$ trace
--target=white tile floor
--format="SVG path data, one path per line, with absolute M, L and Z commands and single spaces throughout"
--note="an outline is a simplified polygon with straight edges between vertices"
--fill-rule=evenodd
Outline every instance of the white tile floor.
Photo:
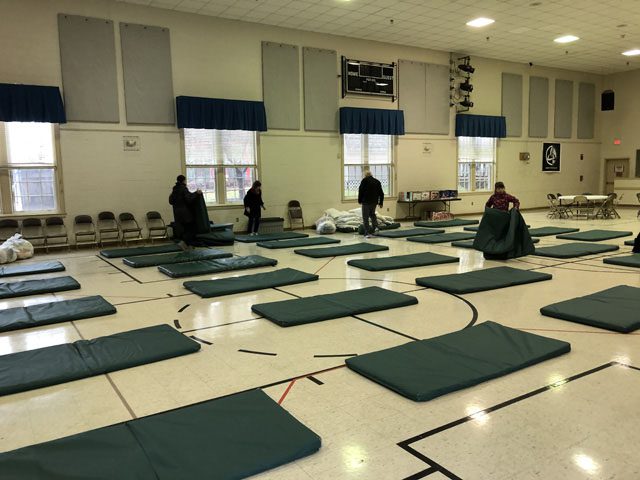
M 602 264 L 603 256 L 625 254 L 631 249 L 623 244 L 629 237 L 605 242 L 622 246 L 620 251 L 565 261 L 532 256 L 505 262 L 510 266 L 553 273 L 552 281 L 462 296 L 478 309 L 478 322 L 489 320 L 571 342 L 572 353 L 513 374 L 424 403 L 414 403 L 344 368 L 344 355 L 364 353 L 408 342 L 408 337 L 427 338 L 464 328 L 473 318 L 472 309 L 458 297 L 416 287 L 415 277 L 469 271 L 506 263 L 485 261 L 480 253 L 443 244 L 427 245 L 396 239 L 374 238 L 370 242 L 389 245 L 390 251 L 330 259 L 313 259 L 293 254 L 292 250 L 269 250 L 243 243 L 223 248 L 239 255 L 258 254 L 279 260 L 279 265 L 321 275 L 318 282 L 203 300 L 182 288 L 183 279 L 170 280 L 154 268 L 131 269 L 117 259 L 106 261 L 91 250 L 42 254 L 33 260 L 59 258 L 83 289 L 66 293 L 0 301 L 1 308 L 100 294 L 119 308 L 116 315 L 0 334 L 0 355 L 104 335 L 155 324 L 179 322 L 180 330 L 212 344 L 203 346 L 199 353 L 97 377 L 0 398 L 0 451 L 6 451 L 262 385 L 267 393 L 323 438 L 323 447 L 317 454 L 256 477 L 263 479 L 401 479 L 405 478 L 524 479 L 639 479 L 640 469 L 635 458 L 640 428 L 640 371 L 614 365 L 495 409 L 491 408 L 538 389 L 613 361 L 640 367 L 640 333 L 623 335 L 540 316 L 540 306 L 622 284 L 640 287 L 640 270 Z M 346 290 L 375 285 L 417 296 L 419 305 L 362 315 L 370 324 L 351 317 L 284 329 L 254 315 L 250 308 L 252 304 Z M 427 251 L 459 256 L 461 263 L 383 272 L 368 272 L 345 265 L 350 258 L 371 258 Z M 525 212 L 525 218 L 533 227 L 552 225 L 639 231 L 634 209 L 622 210 L 622 220 L 548 220 L 545 212 Z M 402 442 L 471 415 L 471 419 L 406 444 Z M 265 268 L 201 278 L 218 278 L 271 271 Z M 344 244 L 362 241 L 357 235 L 337 234 Z M 554 237 L 543 237 L 539 246 L 564 243 Z M 240 349 L 278 354 L 271 356 L 244 353 Z

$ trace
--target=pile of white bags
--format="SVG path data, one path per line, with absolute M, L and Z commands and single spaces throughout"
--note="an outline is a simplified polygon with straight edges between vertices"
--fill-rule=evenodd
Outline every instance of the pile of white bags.
M 325 214 L 321 217 L 315 222 L 316 230 L 317 234 L 332 234 L 336 232 L 336 225 L 333 219 L 329 216 Z
M 21 234 L 15 234 L 1 245 L 0 246 L 0 264 L 12 263 L 18 259 L 25 259 L 33 257 L 34 253 L 34 247 L 30 242 L 22 238 Z
M 335 233 L 335 231 L 348 232 L 356 232 L 363 222 L 361 208 L 357 208 L 347 211 L 341 211 L 331 208 L 324 212 L 324 215 L 316 221 L 316 229 L 318 234 L 327 233 Z M 384 225 L 393 223 L 393 218 L 388 216 L 383 215 L 376 213 L 377 218 L 379 223 Z M 320 227 L 321 223 L 323 226 L 322 230 Z

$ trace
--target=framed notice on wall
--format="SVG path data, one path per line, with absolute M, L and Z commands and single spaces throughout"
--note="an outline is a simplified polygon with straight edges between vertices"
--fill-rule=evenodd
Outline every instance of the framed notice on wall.
M 543 143 L 542 160 L 542 172 L 560 172 L 561 153 L 560 155 L 561 146 L 560 143 Z

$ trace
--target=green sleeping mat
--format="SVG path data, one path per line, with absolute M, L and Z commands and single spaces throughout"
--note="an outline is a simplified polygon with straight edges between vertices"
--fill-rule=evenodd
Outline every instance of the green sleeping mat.
M 466 231 L 476 232 L 478 231 L 480 227 L 478 226 L 472 226 L 468 227 L 464 227 L 463 230 Z M 526 225 L 527 228 L 530 228 L 530 225 Z
M 233 245 L 235 241 L 235 236 L 232 230 L 212 230 L 211 232 L 196 235 L 196 242 L 199 242 L 206 246 L 224 246 Z
M 363 242 L 344 246 L 309 249 L 298 249 L 294 250 L 294 253 L 314 258 L 320 258 L 358 254 L 390 250 L 388 246 L 365 243 Z
M 462 241 L 456 241 L 451 243 L 451 246 L 456 247 L 463 248 L 474 249 L 474 240 L 466 240 Z M 540 242 L 540 238 L 532 238 L 531 240 L 534 244 Z
M 525 256 L 534 253 L 535 249 L 525 221 L 518 209 L 514 208 L 507 212 L 492 208 L 486 208 L 474 241 L 474 249 L 482 251 L 485 259 L 492 260 L 505 260 Z
M 287 231 L 289 232 L 281 232 L 265 234 L 253 235 L 236 235 L 235 238 L 237 241 L 245 243 L 254 243 L 266 241 L 277 240 L 291 239 L 306 238 L 310 235 L 297 232 Z
M 0 454 L 0 470 L 5 480 L 59 480 L 80 479 L 103 480 L 166 480 L 227 479 L 245 478 L 299 459 L 315 453 L 321 447 L 321 439 L 262 391 L 257 389 L 207 401 L 50 441 Z
M 351 266 L 370 271 L 379 271 L 418 267 L 451 263 L 455 263 L 459 262 L 459 258 L 450 256 L 436 254 L 429 252 L 369 259 L 360 259 L 350 260 L 346 263 Z
M 386 224 L 379 221 L 378 224 L 378 230 L 381 231 L 385 231 L 390 230 L 397 229 L 401 227 L 401 224 L 396 222 Z M 357 229 L 357 231 L 360 235 L 364 235 L 364 225 L 360 224 Z M 345 231 L 342 233 L 352 233 L 349 231 Z M 342 229 L 338 228 L 337 227 L 337 231 L 342 231 Z
M 78 299 L 59 301 L 7 309 L 0 311 L 0 332 L 9 331 L 89 318 L 115 314 L 116 308 L 100 296 L 91 296 Z
M 546 316 L 624 333 L 632 332 L 640 328 L 640 288 L 625 285 L 621 285 L 588 295 L 549 305 L 540 309 L 541 313 Z
M 445 230 L 441 229 L 417 228 L 413 229 L 401 229 L 397 230 L 381 231 L 376 234 L 376 236 L 388 238 L 399 238 L 426 235 L 445 233 Z
M 434 221 L 420 221 L 414 222 L 414 226 L 419 227 L 436 228 L 475 225 L 479 224 L 479 220 L 461 219 L 455 218 L 450 220 Z
M 272 266 L 277 265 L 277 260 L 255 255 L 243 257 L 235 257 L 212 260 L 204 260 L 186 263 L 159 266 L 158 270 L 164 274 L 173 278 L 177 278 L 226 272 L 231 271 Z
M 603 259 L 603 263 L 616 265 L 629 267 L 640 268 L 640 254 L 632 254 L 627 256 L 620 256 L 607 258 Z
M 536 248 L 534 255 L 539 256 L 557 258 L 572 258 L 596 254 L 619 250 L 618 245 L 583 243 L 578 243 L 576 242 L 547 247 Z
M 599 230 L 592 230 L 574 233 L 565 234 L 556 236 L 556 238 L 566 240 L 571 240 L 591 242 L 596 242 L 618 238 L 633 235 L 633 232 L 627 231 L 619 231 Z
M 107 258 L 116 258 L 136 256 L 167 253 L 179 252 L 183 251 L 179 246 L 173 243 L 168 243 L 159 245 L 143 247 L 122 248 L 108 249 L 100 251 L 100 255 Z
M 200 349 L 200 344 L 192 340 L 168 325 L 155 326 L 123 332 L 90 340 L 79 340 L 75 342 L 14 353 L 0 356 L 0 396 L 26 391 L 67 382 L 159 361 L 195 352 Z
M 258 242 L 256 246 L 272 249 L 279 249 L 299 247 L 340 243 L 341 241 L 337 239 L 324 237 L 310 237 L 308 238 L 262 242 Z
M 59 292 L 80 289 L 80 284 L 73 278 L 69 276 L 64 276 L 45 279 L 30 280 L 5 283 L 0 283 L 0 299 L 12 298 L 25 296 Z
M 547 227 L 542 227 L 530 229 L 529 232 L 532 237 L 538 237 L 551 236 L 568 233 L 578 232 L 581 229 L 577 228 L 567 228 L 561 227 L 545 226 Z
M 416 283 L 422 286 L 451 293 L 460 294 L 478 292 L 543 281 L 553 279 L 551 274 L 530 271 L 503 266 L 463 273 L 417 278 Z
M 239 293 L 283 286 L 318 280 L 319 276 L 289 268 L 285 268 L 271 272 L 227 278 L 213 280 L 197 281 L 190 281 L 184 282 L 183 286 L 187 289 L 203 298 L 208 298 Z
M 367 287 L 360 289 L 296 299 L 252 305 L 252 311 L 283 327 L 299 325 L 348 316 L 418 304 L 418 300 L 412 296 L 377 287 Z
M 634 246 L 635 242 L 635 240 L 626 240 L 624 243 L 624 245 L 629 246 Z
M 450 233 L 438 234 L 407 238 L 408 241 L 430 244 L 442 243 L 461 240 L 466 240 L 475 238 L 476 234 L 475 233 L 461 232 L 454 232 Z
M 0 277 L 19 276 L 64 271 L 65 269 L 64 265 L 58 261 L 49 261 L 37 263 L 0 266 Z
M 507 327 L 490 321 L 472 327 L 429 339 L 421 340 L 379 351 L 348 358 L 345 362 L 349 368 L 377 383 L 415 401 L 425 401 L 499 377 L 556 357 L 569 352 L 571 348 L 569 343 Z
M 179 263 L 183 263 L 201 260 L 215 259 L 233 257 L 232 253 L 227 252 L 215 249 L 199 249 L 175 253 L 154 255 L 148 255 L 122 258 L 125 264 L 134 268 L 139 268 L 163 265 Z

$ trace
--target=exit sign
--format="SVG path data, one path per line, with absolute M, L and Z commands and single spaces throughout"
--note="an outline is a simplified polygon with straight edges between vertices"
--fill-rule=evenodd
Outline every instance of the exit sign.
M 614 138 L 613 144 L 616 145 L 620 145 L 621 143 L 621 139 L 616 138 L 615 140 Z

